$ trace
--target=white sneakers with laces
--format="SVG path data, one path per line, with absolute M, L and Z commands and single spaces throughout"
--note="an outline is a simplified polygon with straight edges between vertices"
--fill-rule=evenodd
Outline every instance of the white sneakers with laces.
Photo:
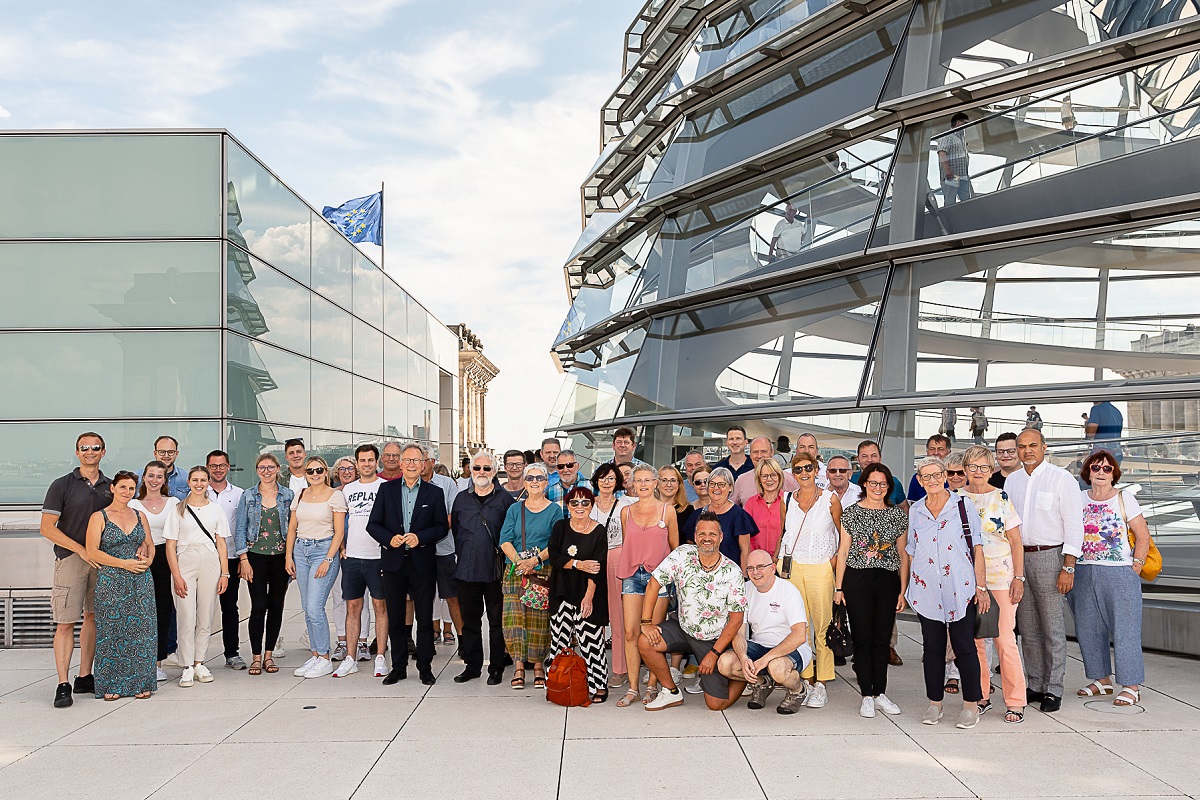
M 901 710 L 898 705 L 889 699 L 886 695 L 882 693 L 874 698 L 875 707 L 887 714 L 892 715 L 897 715 L 901 714 Z
M 293 672 L 294 676 L 299 677 L 305 677 L 306 673 L 313 667 L 318 659 L 318 656 L 309 656 L 311 657 Z
M 822 708 L 827 704 L 828 700 L 827 690 L 823 682 L 815 682 L 810 688 L 804 703 L 805 706 L 811 708 Z
M 384 655 L 377 655 L 374 659 L 374 677 L 385 677 L 388 673 L 388 667 L 386 659 Z
M 193 686 L 194 684 L 195 673 L 193 667 L 188 666 L 184 668 L 181 676 L 179 680 L 179 686 L 185 688 Z
M 657 696 L 647 704 L 644 707 L 646 711 L 656 711 L 677 706 L 682 705 L 684 701 L 684 694 L 677 685 L 675 692 L 670 692 L 664 688 L 660 690 Z
M 194 668 L 195 676 L 196 680 L 205 683 L 212 682 L 214 679 L 212 674 L 204 664 L 197 664 Z
M 861 717 L 868 718 L 874 718 L 876 715 L 875 699 L 870 696 L 865 696 L 862 701 L 859 712 Z
M 313 666 L 304 674 L 303 678 L 310 679 L 323 677 L 333 673 L 333 668 L 331 660 L 327 657 L 317 657 Z M 355 665 L 355 671 L 357 671 L 357 667 L 354 661 L 350 662 Z
M 343 678 L 350 674 L 359 672 L 359 668 L 355 659 L 349 658 L 345 658 L 336 670 L 332 673 L 332 677 L 337 678 Z

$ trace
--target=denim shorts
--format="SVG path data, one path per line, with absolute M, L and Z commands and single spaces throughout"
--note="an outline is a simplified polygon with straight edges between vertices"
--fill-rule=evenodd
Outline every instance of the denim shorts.
M 764 656 L 773 648 L 767 647 L 748 639 L 746 646 L 747 646 L 747 655 L 753 662 Z M 791 659 L 796 670 L 800 672 L 804 671 L 804 659 L 802 654 L 797 650 L 786 655 Z
M 621 595 L 644 595 L 652 574 L 640 565 L 632 577 L 622 579 Z M 661 587 L 658 596 L 664 598 L 668 596 L 668 592 L 667 587 Z
M 342 559 L 342 568 L 341 581 L 343 598 L 347 600 L 355 600 L 362 599 L 366 591 L 370 592 L 372 599 L 379 600 L 384 599 L 383 581 L 381 572 L 380 559 L 363 559 L 349 557 Z

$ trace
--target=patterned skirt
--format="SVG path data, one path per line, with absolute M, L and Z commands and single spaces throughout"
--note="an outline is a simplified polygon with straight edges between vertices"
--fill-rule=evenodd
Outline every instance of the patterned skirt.
M 95 598 L 96 643 L 94 667 L 96 697 L 100 698 L 107 694 L 127 696 L 156 690 L 157 618 L 151 572 L 136 574 L 120 568 L 104 566 L 99 569 Z
M 520 601 L 521 580 L 514 570 L 507 568 L 502 585 L 503 597 L 502 627 L 507 651 L 516 663 L 544 661 L 549 650 L 550 636 L 550 611 L 526 608 Z M 550 566 L 543 565 L 537 569 L 537 573 L 548 577 Z

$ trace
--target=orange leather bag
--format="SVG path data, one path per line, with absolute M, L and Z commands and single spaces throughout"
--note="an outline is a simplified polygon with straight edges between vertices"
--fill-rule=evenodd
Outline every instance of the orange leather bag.
M 585 707 L 591 705 L 591 696 L 587 682 L 587 665 L 583 658 L 570 648 L 566 646 L 553 659 L 546 676 L 546 696 L 547 700 L 561 706 L 572 707 Z

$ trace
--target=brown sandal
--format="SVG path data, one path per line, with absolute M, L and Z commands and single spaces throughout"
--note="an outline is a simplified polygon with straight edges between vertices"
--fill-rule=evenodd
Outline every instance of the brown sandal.
M 148 699 L 152 696 L 150 692 L 142 692 L 134 695 L 134 699 Z
M 248 675 L 258 675 L 262 674 L 262 662 L 260 657 L 254 657 L 248 671 Z
M 279 667 L 277 666 L 272 658 L 265 659 L 263 668 L 266 673 L 273 674 L 279 672 Z

